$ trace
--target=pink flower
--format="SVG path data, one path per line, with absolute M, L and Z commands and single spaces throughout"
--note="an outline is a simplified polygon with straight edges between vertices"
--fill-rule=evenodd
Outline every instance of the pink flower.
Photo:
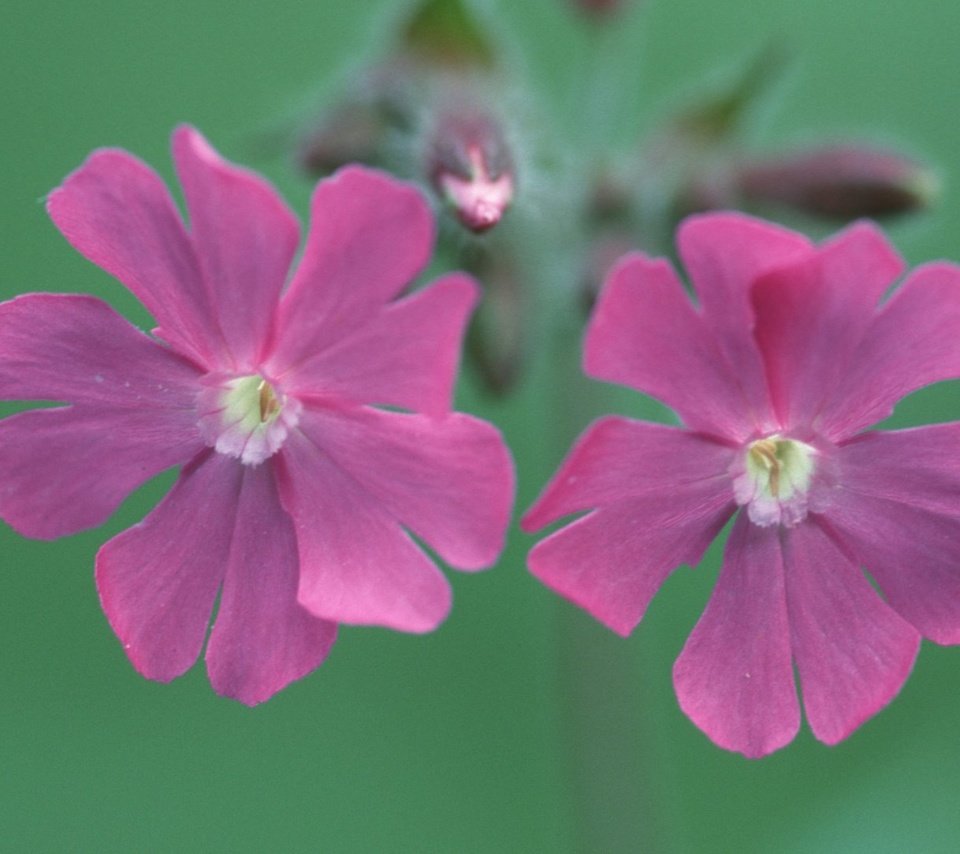
M 339 622 L 380 625 L 411 632 L 430 631 L 447 616 L 452 595 L 447 581 L 409 535 L 424 539 L 447 563 L 472 571 L 492 564 L 501 549 L 513 496 L 512 462 L 498 432 L 486 422 L 449 411 L 463 328 L 478 294 L 470 278 L 454 273 L 411 295 L 396 299 L 429 259 L 433 237 L 432 215 L 418 191 L 373 171 L 349 167 L 316 187 L 311 228 L 297 268 L 285 286 L 298 242 L 298 224 L 269 183 L 222 160 L 195 129 L 180 128 L 172 147 L 192 226 L 186 231 L 161 180 L 126 151 L 98 150 L 48 198 L 50 216 L 76 250 L 123 282 L 157 319 L 154 337 L 142 334 L 103 302 L 85 295 L 29 294 L 0 305 L 0 397 L 66 402 L 67 406 L 21 413 L 0 422 L 0 515 L 25 536 L 55 538 L 103 523 L 129 492 L 167 467 L 184 465 L 171 493 L 140 523 L 106 543 L 96 557 L 96 581 L 105 613 L 135 667 L 148 678 L 166 682 L 188 670 L 200 652 L 219 590 L 219 607 L 204 657 L 215 691 L 254 705 L 319 666 L 329 651 Z M 370 403 L 426 413 L 389 412 Z
M 624 636 L 637 625 L 654 593 L 678 563 L 694 564 L 735 513 L 717 587 L 674 667 L 675 688 L 683 711 L 718 745 L 756 758 L 789 743 L 798 731 L 800 714 L 793 667 L 798 669 L 808 723 L 817 738 L 833 745 L 894 698 L 912 668 L 921 635 L 941 644 L 960 643 L 960 423 L 889 432 L 863 432 L 888 415 L 901 396 L 930 383 L 960 376 L 960 268 L 939 262 L 916 270 L 889 300 L 882 298 L 904 266 L 876 228 L 860 223 L 817 248 L 798 235 L 734 213 L 689 218 L 679 231 L 679 250 L 700 302 L 695 309 L 669 265 L 637 254 L 624 258 L 607 281 L 586 336 L 584 370 L 597 378 L 630 386 L 670 404 L 686 425 L 681 429 L 615 417 L 602 418 L 587 430 L 523 522 L 532 531 L 568 514 L 592 510 L 536 545 L 528 561 L 534 575 Z M 884 595 L 879 596 L 861 569 L 868 571 Z

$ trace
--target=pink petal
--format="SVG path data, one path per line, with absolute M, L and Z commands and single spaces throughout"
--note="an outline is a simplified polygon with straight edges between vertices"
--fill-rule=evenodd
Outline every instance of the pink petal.
M 694 215 L 684 220 L 677 232 L 678 250 L 702 306 L 713 322 L 724 328 L 751 328 L 750 289 L 758 278 L 778 268 L 793 265 L 815 251 L 810 242 L 799 233 L 735 212 Z
M 173 421 L 158 419 L 155 412 L 126 409 L 71 407 L 24 412 L 0 421 L 0 515 L 21 534 L 39 539 L 53 539 L 102 524 L 130 492 L 157 474 L 192 458 L 203 446 L 195 429 L 191 435 L 183 424 L 168 433 L 166 429 Z
M 960 644 L 960 430 L 960 424 L 953 423 L 893 432 L 872 432 L 842 446 L 843 486 L 828 513 L 829 523 L 879 585 L 891 607 L 928 638 L 943 644 Z
M 280 308 L 277 363 L 289 366 L 313 356 L 319 350 L 349 336 L 409 284 L 428 262 L 433 242 L 433 218 L 424 197 L 414 187 L 395 180 L 382 173 L 360 167 L 347 167 L 317 185 L 311 204 L 311 225 L 302 260 Z
M 221 455 L 210 453 L 184 469 L 175 487 L 142 522 L 118 535 L 101 547 L 96 559 L 96 577 L 102 605 L 110 623 L 135 668 L 147 678 L 166 682 L 186 671 L 197 659 L 204 639 L 217 593 L 224 575 L 235 524 L 244 467 Z
M 243 370 L 257 362 L 272 327 L 274 311 L 299 241 L 299 227 L 297 221 L 272 186 L 256 174 L 225 162 L 196 129 L 184 126 L 174 132 L 173 153 L 188 207 L 193 244 L 213 304 L 214 316 L 210 319 L 219 325 L 238 368 Z
M 919 634 L 882 601 L 861 572 L 816 523 L 807 523 L 782 531 L 792 645 L 802 686 L 805 712 L 812 731 L 818 739 L 831 745 L 839 742 L 893 699 L 909 674 L 919 648 Z
M 365 500 L 379 507 L 426 542 L 446 561 L 459 569 L 474 570 L 490 566 L 501 552 L 510 518 L 514 494 L 513 462 L 499 432 L 491 424 L 456 412 L 441 420 L 364 408 L 330 410 L 314 408 L 302 415 L 300 428 L 306 437 L 365 494 Z
M 207 649 L 206 658 L 211 684 L 218 693 L 253 706 L 267 699 L 291 682 L 308 674 L 323 662 L 336 637 L 336 625 L 311 616 L 297 602 L 298 569 L 297 544 L 292 522 L 280 505 L 271 465 L 244 468 L 236 510 L 235 524 L 228 562 L 219 609 Z
M 721 486 L 715 479 L 678 484 L 674 489 L 667 485 L 659 494 L 652 491 L 604 507 L 562 528 L 536 545 L 528 555 L 529 570 L 546 585 L 586 610 L 617 633 L 627 636 L 642 618 L 651 599 L 673 569 L 683 563 L 695 565 L 733 512 L 734 506 L 728 482 Z
M 960 376 L 960 270 L 957 266 L 941 262 L 918 268 L 884 305 L 865 334 L 836 393 L 828 404 L 821 418 L 822 432 L 836 439 L 849 436 L 889 415 L 897 401 L 907 394 L 928 384 Z
M 0 305 L 0 397 L 7 399 L 50 400 L 150 411 L 156 419 L 156 426 L 186 439 L 185 433 L 196 434 L 195 400 L 200 372 L 188 362 L 139 331 L 105 303 L 92 297 L 77 295 L 27 294 Z
M 585 431 L 535 504 L 525 515 L 521 524 L 525 531 L 532 532 L 568 514 L 596 508 L 642 495 L 670 495 L 689 486 L 711 481 L 719 494 L 726 493 L 729 500 L 733 500 L 729 471 L 735 451 L 728 447 L 683 430 L 656 424 L 610 416 L 598 420 Z
M 656 397 L 675 409 L 687 427 L 740 440 L 760 431 L 771 419 L 769 406 L 763 399 L 762 389 L 751 399 L 745 397 L 740 369 L 734 369 L 724 358 L 711 331 L 689 301 L 679 280 L 665 261 L 654 261 L 635 253 L 622 260 L 608 278 L 589 325 L 585 340 L 584 371 L 595 378 L 624 384 Z
M 846 230 L 799 264 L 780 269 L 760 279 L 752 291 L 757 320 L 756 337 L 764 355 L 772 397 L 782 424 L 811 425 L 827 401 L 831 401 L 849 368 L 849 359 L 872 321 L 880 298 L 902 272 L 904 264 L 877 227 L 862 222 Z
M 295 522 L 300 560 L 299 603 L 317 617 L 337 622 L 379 625 L 411 632 L 429 632 L 445 618 L 452 602 L 449 584 L 429 558 L 418 548 L 384 507 L 303 433 L 293 433 L 277 456 L 281 502 Z
M 754 319 L 750 298 L 751 289 L 759 278 L 777 269 L 795 264 L 810 255 L 813 248 L 807 239 L 797 233 L 736 213 L 719 213 L 689 217 L 680 226 L 677 236 L 678 250 L 700 302 L 704 319 L 713 332 L 720 353 L 729 365 L 734 366 L 753 419 L 769 418 L 770 404 L 762 359 L 753 337 Z M 766 433 L 775 427 L 771 419 L 763 423 L 759 432 Z
M 439 417 L 449 412 L 459 362 L 461 342 L 468 317 L 478 297 L 478 289 L 470 278 L 461 274 L 451 274 L 409 297 L 387 305 L 349 336 L 292 369 L 284 378 L 284 386 L 289 392 L 339 397 L 353 402 L 400 406 Z M 280 375 L 280 368 L 267 367 L 274 376 Z
M 726 547 L 723 567 L 711 599 L 674 665 L 674 684 L 681 708 L 717 745 L 752 757 L 761 757 L 791 742 L 799 727 L 800 714 L 793 675 L 779 528 L 754 526 L 742 512 L 736 520 Z
M 100 149 L 48 196 L 47 209 L 55 224 L 77 251 L 125 284 L 147 308 L 159 324 L 158 333 L 180 351 L 204 364 L 211 364 L 223 345 L 211 318 L 208 296 L 192 246 L 163 182 L 148 166 L 124 151 Z

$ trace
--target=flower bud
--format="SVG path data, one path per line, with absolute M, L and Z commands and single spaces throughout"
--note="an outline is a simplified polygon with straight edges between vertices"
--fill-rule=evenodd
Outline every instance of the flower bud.
M 840 219 L 851 219 L 864 216 L 877 217 L 910 212 L 927 207 L 935 196 L 938 188 L 935 176 L 924 166 L 898 153 L 856 145 L 832 145 L 760 162 L 747 163 L 740 166 L 735 175 L 736 188 L 748 202 L 775 203 L 809 214 Z
M 496 52 L 492 43 L 470 6 L 465 0 L 421 0 L 406 23 L 401 38 L 401 51 L 408 57 L 427 67 L 442 68 L 453 71 L 488 69 L 494 65 Z
M 517 257 L 509 245 L 486 242 L 467 245 L 457 262 L 457 266 L 474 275 L 483 287 L 484 297 L 478 308 L 468 333 L 466 355 L 486 391 L 496 396 L 508 394 L 520 378 L 527 359 L 527 347 L 530 341 L 528 298 L 523 289 L 524 277 Z
M 574 5 L 584 14 L 592 18 L 599 20 L 606 19 L 621 11 L 625 4 L 624 0 L 574 0 Z
M 438 196 L 449 204 L 462 224 L 475 233 L 487 231 L 498 223 L 513 201 L 515 184 L 513 160 L 498 121 L 481 107 L 458 109 L 442 109 L 427 142 L 426 173 Z
M 413 70 L 409 62 L 399 59 L 392 59 L 370 67 L 357 74 L 339 100 L 326 110 L 300 140 L 296 155 L 299 166 L 310 175 L 324 175 L 346 164 L 356 162 L 386 167 L 393 134 L 409 130 L 414 122 L 410 92 L 413 85 Z

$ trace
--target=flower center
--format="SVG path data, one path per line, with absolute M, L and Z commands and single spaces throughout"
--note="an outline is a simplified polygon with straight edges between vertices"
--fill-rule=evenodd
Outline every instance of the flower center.
M 746 505 L 750 520 L 761 526 L 780 524 L 791 526 L 805 519 L 808 507 L 807 497 L 816 466 L 817 449 L 807 443 L 775 434 L 749 443 L 734 478 L 734 491 L 737 504 Z
M 202 380 L 203 386 L 198 398 L 200 429 L 205 441 L 218 452 L 239 459 L 243 464 L 258 465 L 278 451 L 292 428 L 296 426 L 301 409 L 299 401 L 288 397 L 267 380 L 259 375 L 236 377 L 225 377 L 221 375 L 209 375 Z

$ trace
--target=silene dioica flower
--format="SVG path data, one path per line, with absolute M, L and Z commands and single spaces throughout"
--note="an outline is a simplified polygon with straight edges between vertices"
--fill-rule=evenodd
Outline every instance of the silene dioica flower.
M 513 497 L 513 466 L 498 431 L 485 422 L 449 411 L 464 326 L 478 295 L 472 279 L 454 273 L 409 296 L 400 295 L 430 258 L 435 227 L 427 204 L 417 190 L 375 171 L 349 167 L 319 184 L 313 196 L 311 228 L 300 261 L 287 282 L 299 239 L 297 222 L 269 183 L 222 160 L 195 129 L 177 130 L 172 148 L 191 223 L 187 232 L 163 183 L 147 166 L 122 150 L 98 150 L 48 198 L 50 216 L 75 249 L 127 285 L 158 321 L 152 336 L 143 334 L 97 298 L 77 295 L 27 294 L 0 306 L 0 397 L 68 404 L 14 415 L 0 422 L 0 515 L 21 533 L 47 540 L 101 524 L 133 489 L 166 468 L 184 466 L 172 491 L 142 522 L 105 543 L 96 558 L 96 579 L 104 611 L 134 666 L 147 678 L 166 681 L 188 670 L 200 652 L 219 591 L 219 606 L 206 651 L 207 672 L 217 693 L 257 704 L 324 661 L 340 623 L 373 624 L 411 632 L 431 631 L 448 614 L 451 596 L 447 580 L 409 535 L 409 530 L 455 567 L 473 571 L 492 564 L 501 549 Z
M 668 263 L 633 253 L 610 274 L 586 334 L 584 366 L 590 376 L 636 388 L 672 406 L 685 426 L 678 428 L 606 416 L 588 428 L 523 522 L 532 531 L 569 514 L 588 512 L 534 546 L 528 564 L 538 578 L 624 636 L 638 624 L 657 589 L 679 563 L 695 564 L 728 521 L 734 519 L 715 591 L 674 666 L 674 684 L 682 710 L 718 745 L 755 757 L 774 751 L 794 738 L 801 719 L 793 666 L 799 675 L 806 717 L 815 737 L 832 745 L 893 699 L 911 670 L 922 636 L 942 644 L 960 643 L 960 422 L 878 433 L 864 430 L 889 415 L 900 397 L 927 384 L 960 376 L 960 267 L 932 263 L 914 271 L 888 299 L 885 294 L 902 273 L 903 264 L 876 228 L 859 223 L 818 247 L 799 235 L 735 213 L 689 218 L 678 232 L 679 251 L 700 304 L 694 306 Z

